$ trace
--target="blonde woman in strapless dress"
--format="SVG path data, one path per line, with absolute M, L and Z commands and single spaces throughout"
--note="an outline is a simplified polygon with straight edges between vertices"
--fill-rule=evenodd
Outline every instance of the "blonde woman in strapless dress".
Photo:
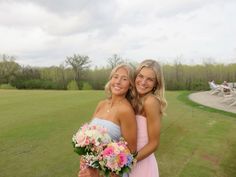
M 137 158 L 138 162 L 129 175 L 129 177 L 159 177 L 159 172 L 157 162 L 154 153 L 157 149 L 159 144 L 160 138 L 161 118 L 163 114 L 166 107 L 167 103 L 164 96 L 165 87 L 164 86 L 164 79 L 162 71 L 160 65 L 154 60 L 144 60 L 137 68 L 136 73 L 135 84 L 138 94 L 139 98 L 139 102 L 138 106 L 136 110 L 137 132 L 137 147 L 138 153 Z
M 128 143 L 128 147 L 131 152 L 136 152 L 137 144 L 137 123 L 135 117 L 134 107 L 137 102 L 136 99 L 136 91 L 134 85 L 134 73 L 131 67 L 124 65 L 119 65 L 112 70 L 110 76 L 109 80 L 105 87 L 105 90 L 108 96 L 108 98 L 100 102 L 97 107 L 95 111 L 92 119 L 90 124 L 103 126 L 103 127 L 107 128 L 108 132 L 112 139 L 117 140 L 122 136 Z M 98 170 L 90 168 L 86 168 L 84 169 L 80 169 L 78 177 L 98 177 Z M 124 173 L 123 177 L 127 177 L 129 175 Z M 116 176 L 114 173 L 112 176 Z

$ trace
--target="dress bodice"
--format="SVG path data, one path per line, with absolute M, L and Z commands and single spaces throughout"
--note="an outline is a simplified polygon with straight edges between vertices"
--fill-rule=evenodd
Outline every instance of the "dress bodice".
M 146 117 L 145 117 L 141 115 L 136 115 L 137 127 L 137 150 L 139 150 L 145 145 L 148 143 L 148 138 L 147 125 L 147 121 Z
M 108 130 L 108 133 L 112 139 L 118 141 L 120 139 L 121 135 L 121 133 L 120 126 L 109 120 L 107 120 L 100 118 L 94 117 L 96 118 L 93 118 L 91 122 L 90 123 L 90 124 L 95 125 L 97 125 L 102 126 Z
M 129 177 L 159 177 L 159 172 L 157 162 L 154 153 L 151 154 L 142 160 L 138 161 L 136 165 L 137 166 L 134 166 L 129 175 Z M 148 142 L 147 120 L 147 118 L 141 115 L 136 115 L 137 125 L 138 128 L 137 133 L 138 131 L 137 138 L 137 149 L 138 151 L 145 146 Z

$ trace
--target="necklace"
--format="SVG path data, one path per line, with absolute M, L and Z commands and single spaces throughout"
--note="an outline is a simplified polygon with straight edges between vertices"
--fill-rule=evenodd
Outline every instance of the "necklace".
M 123 97 L 122 99 L 118 101 L 113 103 L 112 101 L 108 101 L 108 107 L 106 111 L 108 113 L 110 113 L 112 109 L 113 109 L 115 105 L 119 105 L 124 99 Z

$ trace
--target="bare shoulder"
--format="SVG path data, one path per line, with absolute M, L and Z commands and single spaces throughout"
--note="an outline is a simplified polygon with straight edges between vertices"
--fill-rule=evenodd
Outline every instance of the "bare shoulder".
M 160 102 L 154 95 L 150 95 L 145 99 L 144 104 L 144 108 L 145 112 L 149 112 L 151 109 L 151 111 L 160 112 L 160 105 L 161 107 Z
M 121 115 L 121 117 L 128 116 L 134 116 L 135 114 L 133 108 L 130 103 L 126 100 L 122 102 L 119 106 L 119 115 Z
M 95 110 L 94 114 L 96 114 L 100 109 L 106 102 L 106 100 L 103 100 L 99 101 Z
M 106 99 L 99 101 L 97 105 L 100 106 L 104 105 L 107 101 Z
M 145 99 L 144 104 L 145 108 L 147 106 L 153 106 L 151 107 L 156 106 L 160 106 L 160 102 L 154 95 L 150 95 Z

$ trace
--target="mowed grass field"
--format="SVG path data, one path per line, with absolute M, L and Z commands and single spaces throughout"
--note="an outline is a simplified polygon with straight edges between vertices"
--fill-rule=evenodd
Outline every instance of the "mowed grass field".
M 104 91 L 28 91 L 6 90 L 0 90 L 0 177 L 75 177 L 78 171 L 79 163 L 78 157 L 73 151 L 71 140 L 72 134 L 76 132 L 80 125 L 90 119 L 99 100 L 105 98 Z M 169 106 L 168 105 L 167 116 L 163 117 L 161 135 L 161 142 L 156 155 L 158 161 L 160 174 L 161 177 L 232 177 L 236 176 L 236 115 L 211 110 L 201 106 L 193 106 L 179 99 L 187 101 L 186 92 L 176 91 L 166 93 Z

